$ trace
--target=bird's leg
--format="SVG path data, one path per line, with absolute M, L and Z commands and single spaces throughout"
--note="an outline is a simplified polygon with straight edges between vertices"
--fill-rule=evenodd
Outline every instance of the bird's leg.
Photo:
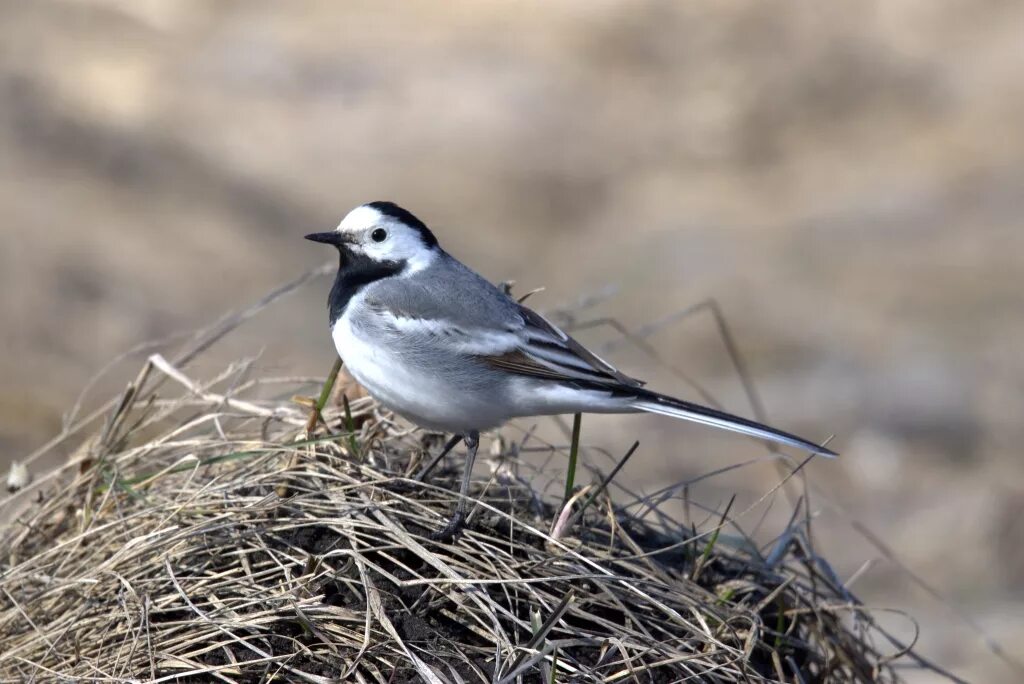
M 428 465 L 424 467 L 416 477 L 417 481 L 422 482 L 446 455 L 463 439 L 462 435 L 456 434 L 449 439 L 440 453 L 432 459 Z
M 439 541 L 447 541 L 454 537 L 465 525 L 468 492 L 473 467 L 479 444 L 479 431 L 470 431 L 462 438 L 467 448 L 467 455 L 459 495 L 454 514 L 445 527 L 431 535 L 432 539 Z

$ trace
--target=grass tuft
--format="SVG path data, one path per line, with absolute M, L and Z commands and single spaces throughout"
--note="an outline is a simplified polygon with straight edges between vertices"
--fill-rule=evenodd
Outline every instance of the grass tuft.
M 187 682 L 281 680 L 315 682 L 354 681 L 673 681 L 713 677 L 718 682 L 775 682 L 780 668 L 788 681 L 895 681 L 896 664 L 858 605 L 798 543 L 769 567 L 748 545 L 724 543 L 717 530 L 734 525 L 727 508 L 701 536 L 657 510 L 637 519 L 606 497 L 588 496 L 578 522 L 555 538 L 537 522 L 537 509 L 551 520 L 562 501 L 546 501 L 525 479 L 473 483 L 477 510 L 467 531 L 448 545 L 428 539 L 454 506 L 457 468 L 421 483 L 407 473 L 433 436 L 398 428 L 365 397 L 344 408 L 320 405 L 327 426 L 344 420 L 362 445 L 361 459 L 329 436 L 306 433 L 310 410 L 287 399 L 261 396 L 260 388 L 283 385 L 256 379 L 238 387 L 229 373 L 210 383 L 195 382 L 163 358 L 154 359 L 150 381 L 136 386 L 129 401 L 115 403 L 117 434 L 101 451 L 81 454 L 44 480 L 0 540 L 0 679 L 174 680 Z M 691 561 L 702 538 L 708 539 L 696 563 Z
M 544 471 L 525 462 L 473 481 L 474 512 L 465 533 L 444 544 L 429 539 L 455 506 L 460 468 L 440 468 L 425 482 L 411 474 L 438 436 L 406 429 L 365 396 L 329 403 L 340 360 L 328 375 L 316 402 L 293 402 L 319 383 L 259 377 L 248 364 L 237 364 L 203 383 L 185 375 L 184 365 L 259 309 L 309 280 L 309 274 L 210 329 L 173 362 L 154 354 L 127 390 L 69 428 L 33 458 L 79 434 L 83 444 L 67 462 L 0 503 L 0 588 L 0 681 L 339 682 L 677 682 L 888 682 L 925 662 L 886 634 L 813 549 L 802 521 L 793 520 L 769 555 L 745 537 L 730 505 L 722 512 L 708 511 L 704 530 L 691 523 L 690 484 L 671 485 L 653 496 L 633 495 L 612 481 L 637 444 L 599 481 L 574 494 L 576 472 L 601 472 L 579 449 L 581 417 L 576 415 L 569 452 Z M 543 484 L 564 477 L 565 497 L 554 501 Z M 686 504 L 685 521 L 668 512 L 676 491 Z M 349 437 L 340 441 L 325 428 L 341 424 Z M 546 532 L 554 517 L 566 520 Z

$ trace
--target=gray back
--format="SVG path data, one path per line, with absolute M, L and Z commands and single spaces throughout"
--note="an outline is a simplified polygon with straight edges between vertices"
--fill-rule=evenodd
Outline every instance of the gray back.
M 494 285 L 446 253 L 442 254 L 432 265 L 410 278 L 387 278 L 369 286 L 366 293 L 366 303 L 388 309 L 408 318 L 451 321 L 455 327 L 512 331 L 521 329 L 523 324 L 518 305 Z

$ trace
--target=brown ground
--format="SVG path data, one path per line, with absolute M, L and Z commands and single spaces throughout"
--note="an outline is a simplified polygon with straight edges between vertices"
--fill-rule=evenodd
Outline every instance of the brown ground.
M 613 284 L 619 293 L 593 310 L 636 326 L 714 294 L 726 311 L 775 424 L 818 439 L 834 431 L 841 461 L 811 464 L 812 476 L 850 515 L 824 508 L 816 530 L 844 578 L 878 553 L 849 525 L 855 518 L 880 534 L 904 562 L 1013 654 L 1024 646 L 1024 553 L 1019 551 L 1024 494 L 1020 449 L 1024 408 L 1024 262 L 1024 51 L 1021 46 L 1024 5 L 1003 1 L 844 3 L 782 2 L 538 3 L 335 3 L 203 2 L 181 0 L 0 2 L 0 306 L 0 460 L 16 459 L 54 433 L 79 389 L 105 362 L 132 345 L 204 323 L 326 258 L 299 236 L 331 227 L 350 206 L 373 199 L 394 198 L 431 223 L 448 249 L 492 278 L 548 288 L 534 303 L 550 309 Z M 658 428 L 625 472 L 626 481 L 651 488 L 760 453 L 741 440 L 655 419 L 594 417 L 585 422 L 586 441 L 620 453 L 645 428 Z M 883 558 L 855 586 L 873 606 L 904 607 L 923 622 L 923 651 L 972 681 L 1016 681 L 1021 676 L 993 657 L 972 628 Z M 221 355 L 260 353 L 266 372 L 322 374 L 330 363 L 322 281 L 243 329 Z M 708 318 L 672 326 L 652 339 L 661 354 L 706 384 L 734 411 L 748 410 Z M 737 490 L 750 501 L 776 480 L 768 464 L 720 477 L 693 494 L 711 506 Z M 633 351 L 610 354 L 627 372 L 653 378 L 656 388 L 692 396 L 687 387 Z M 128 371 L 103 385 L 119 387 Z

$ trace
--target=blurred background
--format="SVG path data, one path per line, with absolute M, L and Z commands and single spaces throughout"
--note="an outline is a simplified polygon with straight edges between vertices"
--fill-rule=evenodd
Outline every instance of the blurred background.
M 22 457 L 55 433 L 78 392 L 108 361 L 136 344 L 201 326 L 332 257 L 300 236 L 331 228 L 352 206 L 379 198 L 397 201 L 429 222 L 448 250 L 494 280 L 516 279 L 520 292 L 545 285 L 531 305 L 547 311 L 614 288 L 587 316 L 614 316 L 633 329 L 713 295 L 723 308 L 774 424 L 816 440 L 834 433 L 840 461 L 811 463 L 810 476 L 828 495 L 815 526 L 819 544 L 843 580 L 873 561 L 852 587 L 871 606 L 904 609 L 921 622 L 921 652 L 972 681 L 1018 681 L 1017 673 L 986 650 L 979 627 L 1013 655 L 1024 648 L 1024 420 L 1024 41 L 1024 4 L 1000 0 L 895 0 L 837 3 L 803 1 L 523 2 L 203 2 L 187 0 L 0 1 L 0 418 L 0 463 Z M 648 436 L 622 478 L 644 491 L 763 454 L 755 443 L 690 425 L 643 417 L 585 419 L 585 441 L 621 454 L 641 431 Z M 331 363 L 323 278 L 243 327 L 207 363 L 256 352 L 266 373 L 323 375 Z M 711 318 L 702 313 L 666 328 L 650 339 L 661 356 L 705 385 L 733 412 L 751 413 Z M 764 463 L 706 481 L 692 495 L 720 508 L 734 491 L 748 504 L 779 481 L 773 464 Z M 620 347 L 610 359 L 659 389 L 695 399 L 692 389 L 639 352 Z M 122 387 L 140 364 L 131 362 L 102 381 L 93 403 Z M 867 542 L 850 521 L 872 528 L 895 553 L 898 564 Z M 904 564 L 950 601 L 935 601 L 898 566 Z M 595 345 L 613 336 L 598 330 L 580 336 Z

